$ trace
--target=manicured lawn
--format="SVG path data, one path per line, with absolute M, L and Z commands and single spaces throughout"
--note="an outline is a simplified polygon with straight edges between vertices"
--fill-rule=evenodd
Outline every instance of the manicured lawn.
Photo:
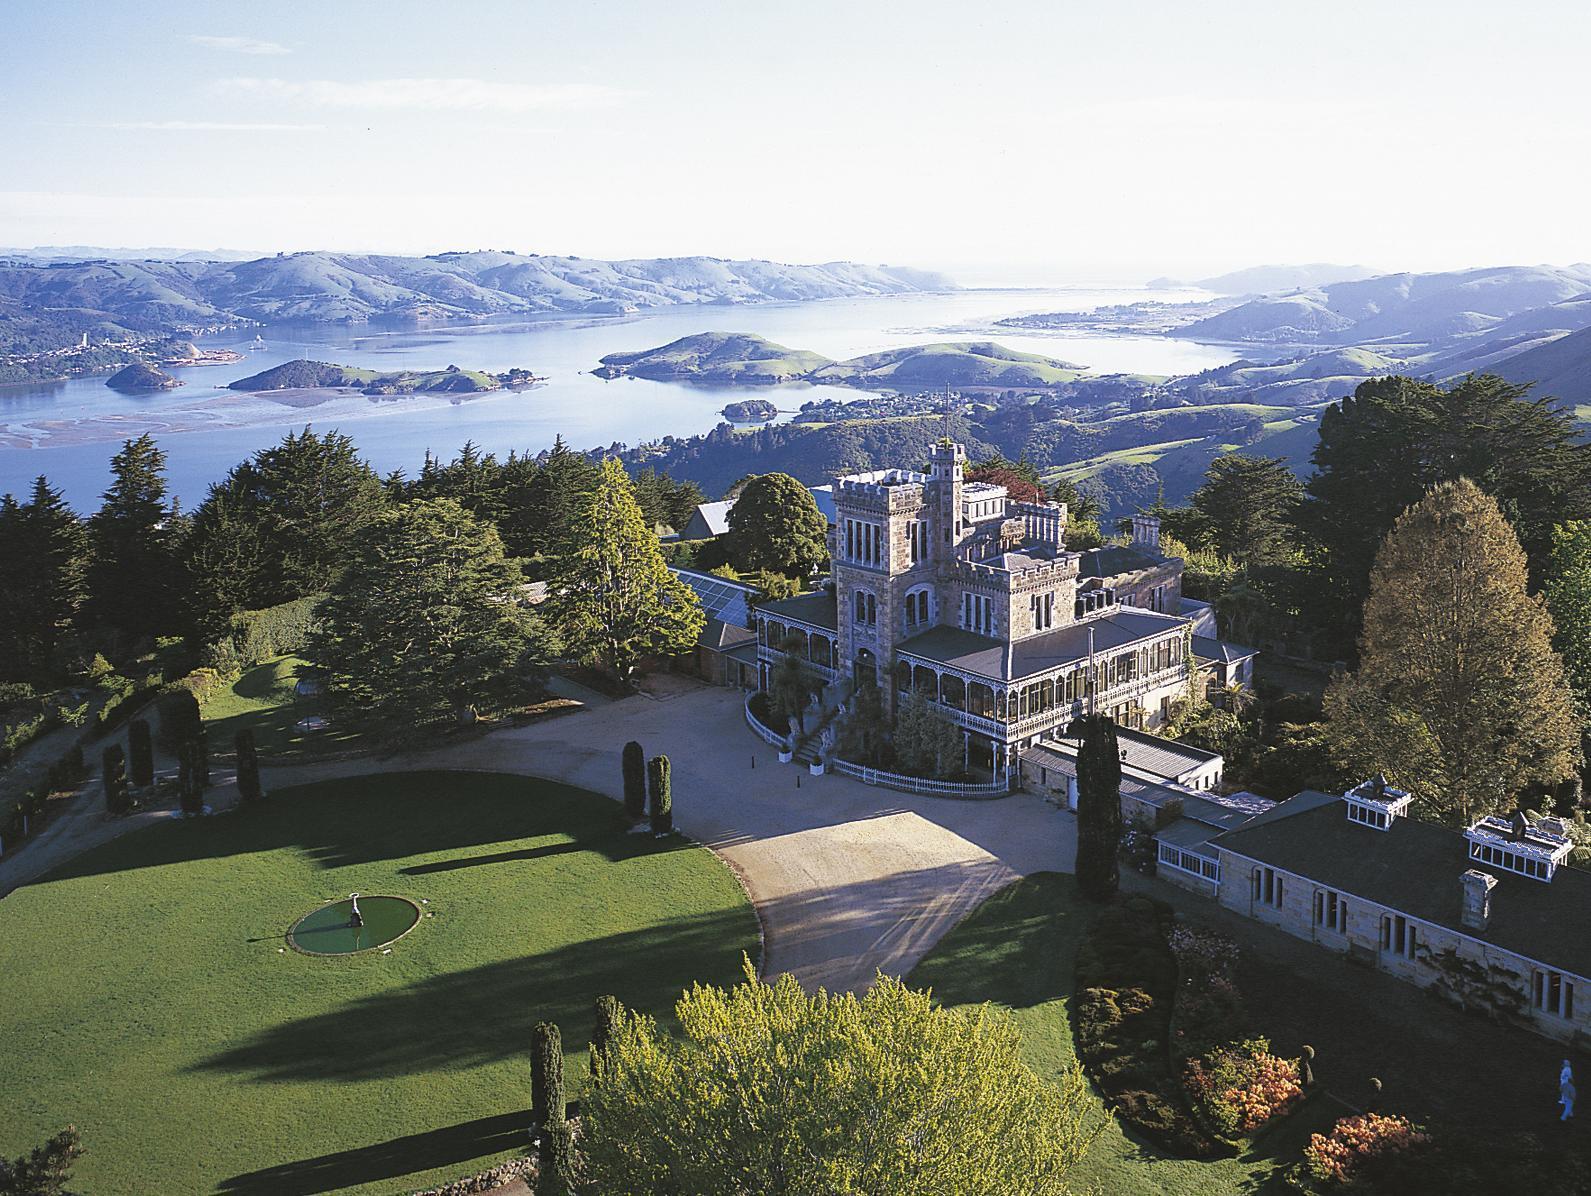
M 317 697 L 298 697 L 294 687 L 310 665 L 298 657 L 286 656 L 267 661 L 245 671 L 232 685 L 210 697 L 202 706 L 201 712 L 206 724 L 212 754 L 232 754 L 236 733 L 245 726 L 253 730 L 258 752 L 264 758 L 277 762 L 358 749 L 362 739 L 357 733 L 338 727 L 335 722 L 326 730 L 309 732 L 295 730 L 295 724 L 306 716 L 324 712 L 322 700 Z
M 246 1192 L 281 1196 L 322 1191 L 403 1192 L 478 1170 L 525 1145 L 531 1027 L 540 1019 L 558 1022 L 568 1049 L 572 1095 L 579 1095 L 595 996 L 611 992 L 633 1007 L 665 1015 L 692 980 L 724 984 L 738 979 L 742 952 L 757 953 L 756 919 L 731 873 L 705 849 L 628 834 L 617 803 L 555 783 L 491 774 L 417 773 L 365 777 L 288 789 L 230 815 L 165 823 L 122 837 L 0 901 L 0 1111 L 0 1154 L 14 1155 L 70 1120 L 87 1145 L 73 1188 L 87 1192 Z M 430 914 L 386 953 L 314 958 L 285 948 L 284 933 L 300 915 L 351 892 L 408 896 Z
M 1011 1011 L 1022 1031 L 1027 1060 L 1042 1075 L 1053 1075 L 1073 1060 L 1072 1032 L 1067 1009 L 1072 990 L 1075 953 L 1093 910 L 1077 897 L 1072 875 L 1042 873 L 1017 881 L 988 900 L 920 962 L 907 981 L 914 987 L 930 987 L 941 1004 L 954 1007 L 987 1001 Z M 1194 1196 L 1283 1190 L 1276 1172 L 1296 1159 L 1311 1130 L 1325 1128 L 1306 1113 L 1262 1138 L 1256 1153 L 1232 1160 L 1198 1161 L 1170 1158 L 1127 1137 L 1114 1122 L 1107 1128 L 1078 1172 L 1078 1186 L 1118 1196 L 1161 1193 Z

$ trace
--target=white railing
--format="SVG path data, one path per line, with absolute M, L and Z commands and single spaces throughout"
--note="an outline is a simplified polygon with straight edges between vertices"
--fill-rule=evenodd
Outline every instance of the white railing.
M 748 695 L 744 705 L 744 712 L 746 723 L 758 736 L 771 745 L 778 747 L 782 752 L 790 749 L 786 738 L 761 722 L 753 713 L 751 709 L 751 695 Z
M 833 759 L 828 762 L 829 769 L 854 777 L 866 784 L 912 793 L 949 798 L 984 800 L 1008 796 L 1011 790 L 1009 781 L 999 781 L 988 783 L 967 783 L 930 780 L 869 768 L 839 759 Z

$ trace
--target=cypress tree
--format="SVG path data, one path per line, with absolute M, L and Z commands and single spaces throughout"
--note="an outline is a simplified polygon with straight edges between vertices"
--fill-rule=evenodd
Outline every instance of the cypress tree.
M 158 708 L 159 720 L 159 741 L 162 747 L 174 754 L 178 752 L 183 744 L 201 733 L 202 718 L 198 701 L 192 691 L 185 688 L 176 688 L 163 698 Z
M 547 1127 L 543 1134 L 535 1192 L 537 1196 L 571 1196 L 574 1191 L 574 1155 L 572 1126 L 566 1119 Z
M 113 482 L 103 497 L 103 505 L 88 522 L 92 549 L 88 574 L 88 609 L 95 620 L 133 641 L 173 628 L 176 622 L 171 598 L 175 566 L 173 550 L 174 511 L 166 504 L 165 456 L 148 434 L 126 442 L 112 461 Z
M 538 1022 L 533 1029 L 532 1058 L 532 1119 L 543 1131 L 566 1121 L 566 1106 L 563 1053 L 560 1032 L 556 1024 L 548 1022 Z
M 610 1042 L 622 1015 L 622 1006 L 616 997 L 609 995 L 602 995 L 597 998 L 595 1006 L 596 1023 L 589 1053 L 589 1067 L 594 1078 L 597 1074 L 600 1058 Z
M 104 749 L 102 755 L 102 779 L 108 812 L 114 816 L 123 813 L 128 809 L 129 801 L 125 764 L 125 752 L 119 744 L 111 744 Z
M 128 731 L 128 754 L 130 779 L 133 785 L 140 788 L 147 788 L 153 784 L 154 774 L 153 748 L 149 724 L 145 719 L 140 718 L 132 721 Z
M 246 727 L 239 730 L 235 737 L 235 750 L 237 762 L 237 785 L 243 801 L 254 801 L 264 797 L 260 775 L 258 757 L 252 730 Z
M 191 740 L 179 749 L 178 760 L 178 791 L 180 808 L 185 815 L 195 815 L 202 812 L 202 793 L 198 785 L 196 773 L 193 746 L 195 742 Z
M 8 494 L 0 505 L 0 558 L 8 564 L 0 579 L 0 673 L 23 678 L 48 669 L 59 647 L 74 632 L 83 600 L 88 546 L 87 534 L 81 521 L 65 504 L 60 491 L 49 486 L 45 476 L 37 477 L 29 500 L 19 506 Z
M 1075 872 L 1078 889 L 1084 896 L 1097 901 L 1107 900 L 1117 891 L 1119 883 L 1118 855 L 1121 832 L 1120 782 L 1121 768 L 1115 722 L 1107 716 L 1095 714 L 1084 717 L 1073 724 L 1073 730 L 1082 732 L 1077 764 L 1078 780 L 1077 841 Z
M 665 754 L 651 758 L 648 769 L 651 826 L 655 835 L 662 836 L 673 832 L 673 823 L 671 789 L 671 762 Z
M 644 750 L 638 742 L 630 741 L 623 748 L 622 759 L 624 803 L 626 814 L 635 820 L 644 816 L 646 799 L 646 768 Z

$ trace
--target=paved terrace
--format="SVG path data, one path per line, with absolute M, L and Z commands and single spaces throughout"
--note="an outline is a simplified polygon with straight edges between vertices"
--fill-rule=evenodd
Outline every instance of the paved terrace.
M 360 773 L 442 767 L 525 773 L 559 780 L 621 799 L 621 745 L 638 739 L 649 755 L 668 754 L 672 762 L 676 826 L 713 849 L 740 876 L 761 918 L 766 940 L 765 975 L 792 972 L 808 989 L 857 990 L 869 984 L 877 971 L 904 976 L 940 938 L 989 894 L 1030 871 L 1073 869 L 1075 820 L 1029 794 L 976 803 L 894 793 L 836 775 L 812 778 L 803 767 L 777 764 L 775 751 L 745 728 L 739 691 L 674 684 L 657 696 L 638 696 L 427 753 L 268 769 L 267 787 Z

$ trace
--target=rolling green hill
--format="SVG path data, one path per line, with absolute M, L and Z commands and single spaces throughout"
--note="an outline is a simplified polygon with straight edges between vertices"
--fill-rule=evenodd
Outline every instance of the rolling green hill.
M 918 388 L 1007 388 L 1046 387 L 1076 381 L 1084 372 L 1070 363 L 1036 354 L 1012 350 L 991 342 L 957 342 L 903 347 L 834 363 L 812 373 L 810 380 L 860 386 L 900 386 Z
M 775 384 L 797 380 L 833 363 L 830 358 L 805 350 L 793 350 L 753 334 L 712 331 L 686 336 L 656 348 L 634 352 L 609 354 L 601 358 L 603 376 L 632 375 L 655 380 L 678 380 L 730 384 Z
M 462 370 L 455 366 L 435 371 L 399 371 L 387 373 L 307 360 L 294 360 L 229 384 L 229 389 L 253 392 L 292 389 L 308 389 L 357 387 L 367 394 L 450 393 L 478 393 L 498 389 L 502 383 L 498 377 L 480 371 Z

